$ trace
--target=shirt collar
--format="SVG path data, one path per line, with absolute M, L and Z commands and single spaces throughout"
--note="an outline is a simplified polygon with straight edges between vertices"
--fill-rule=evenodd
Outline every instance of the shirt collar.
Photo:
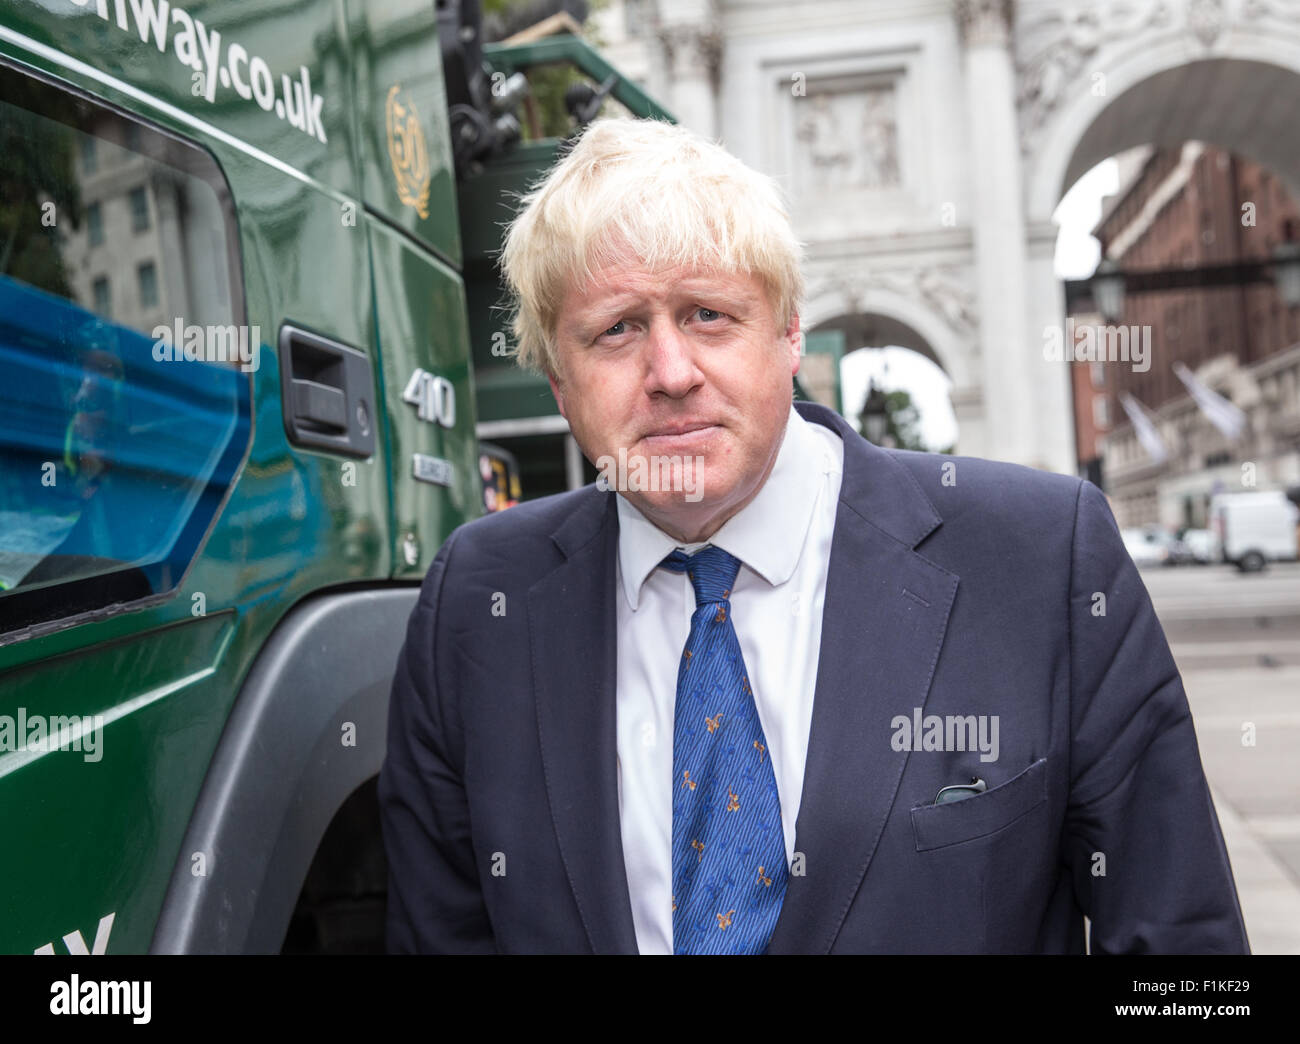
M 619 523 L 619 563 L 625 595 L 632 609 L 636 611 L 644 582 L 667 555 L 679 547 L 689 554 L 708 544 L 721 547 L 775 586 L 791 579 L 803 549 L 825 473 L 835 466 L 826 447 L 792 405 L 781 445 L 771 473 L 755 498 L 721 527 L 706 543 L 682 544 L 656 526 L 621 494 L 616 494 Z

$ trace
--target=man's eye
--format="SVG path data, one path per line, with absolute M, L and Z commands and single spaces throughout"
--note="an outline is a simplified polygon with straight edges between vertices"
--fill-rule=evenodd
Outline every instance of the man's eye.
M 623 332 L 624 321 L 620 320 L 619 322 L 606 329 L 601 336 L 610 335 L 617 335 Z
M 721 317 L 722 313 L 706 307 L 701 306 L 697 310 L 706 321 L 712 321 L 717 318 Z

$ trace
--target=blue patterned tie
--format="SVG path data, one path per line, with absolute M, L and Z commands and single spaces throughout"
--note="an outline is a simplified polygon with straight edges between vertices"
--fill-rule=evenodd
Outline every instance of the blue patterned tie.
M 675 550 L 660 565 L 689 575 L 695 592 L 696 608 L 678 672 L 674 733 L 673 834 L 673 941 L 676 954 L 762 954 L 775 927 L 786 889 L 788 872 L 778 793 L 771 761 L 731 615 L 729 597 L 741 564 L 738 559 L 717 547 L 707 546 L 692 557 Z

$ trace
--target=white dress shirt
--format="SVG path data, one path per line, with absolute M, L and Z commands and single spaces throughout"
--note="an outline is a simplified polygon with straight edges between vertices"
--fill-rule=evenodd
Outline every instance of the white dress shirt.
M 759 494 L 706 541 L 737 557 L 742 564 L 730 596 L 733 620 L 773 766 L 778 793 L 788 865 L 793 858 L 796 821 L 800 803 L 811 722 L 827 573 L 843 467 L 843 440 L 829 428 L 806 421 L 791 407 L 778 459 Z M 640 953 L 672 954 L 672 800 L 674 718 L 678 665 L 689 634 L 696 599 L 688 575 L 656 567 L 676 547 L 690 554 L 706 544 L 682 545 L 658 528 L 620 494 L 617 504 L 620 525 L 617 570 L 617 755 L 621 834 L 637 943 Z

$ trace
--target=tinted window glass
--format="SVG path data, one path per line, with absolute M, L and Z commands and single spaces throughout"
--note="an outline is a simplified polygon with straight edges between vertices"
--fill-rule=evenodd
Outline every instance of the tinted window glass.
M 244 322 L 233 211 L 223 178 L 210 155 L 178 139 L 0 64 L 0 373 L 0 633 L 164 593 L 175 587 L 198 549 L 232 480 L 249 437 L 249 369 L 240 359 L 174 355 L 160 329 L 240 331 Z

